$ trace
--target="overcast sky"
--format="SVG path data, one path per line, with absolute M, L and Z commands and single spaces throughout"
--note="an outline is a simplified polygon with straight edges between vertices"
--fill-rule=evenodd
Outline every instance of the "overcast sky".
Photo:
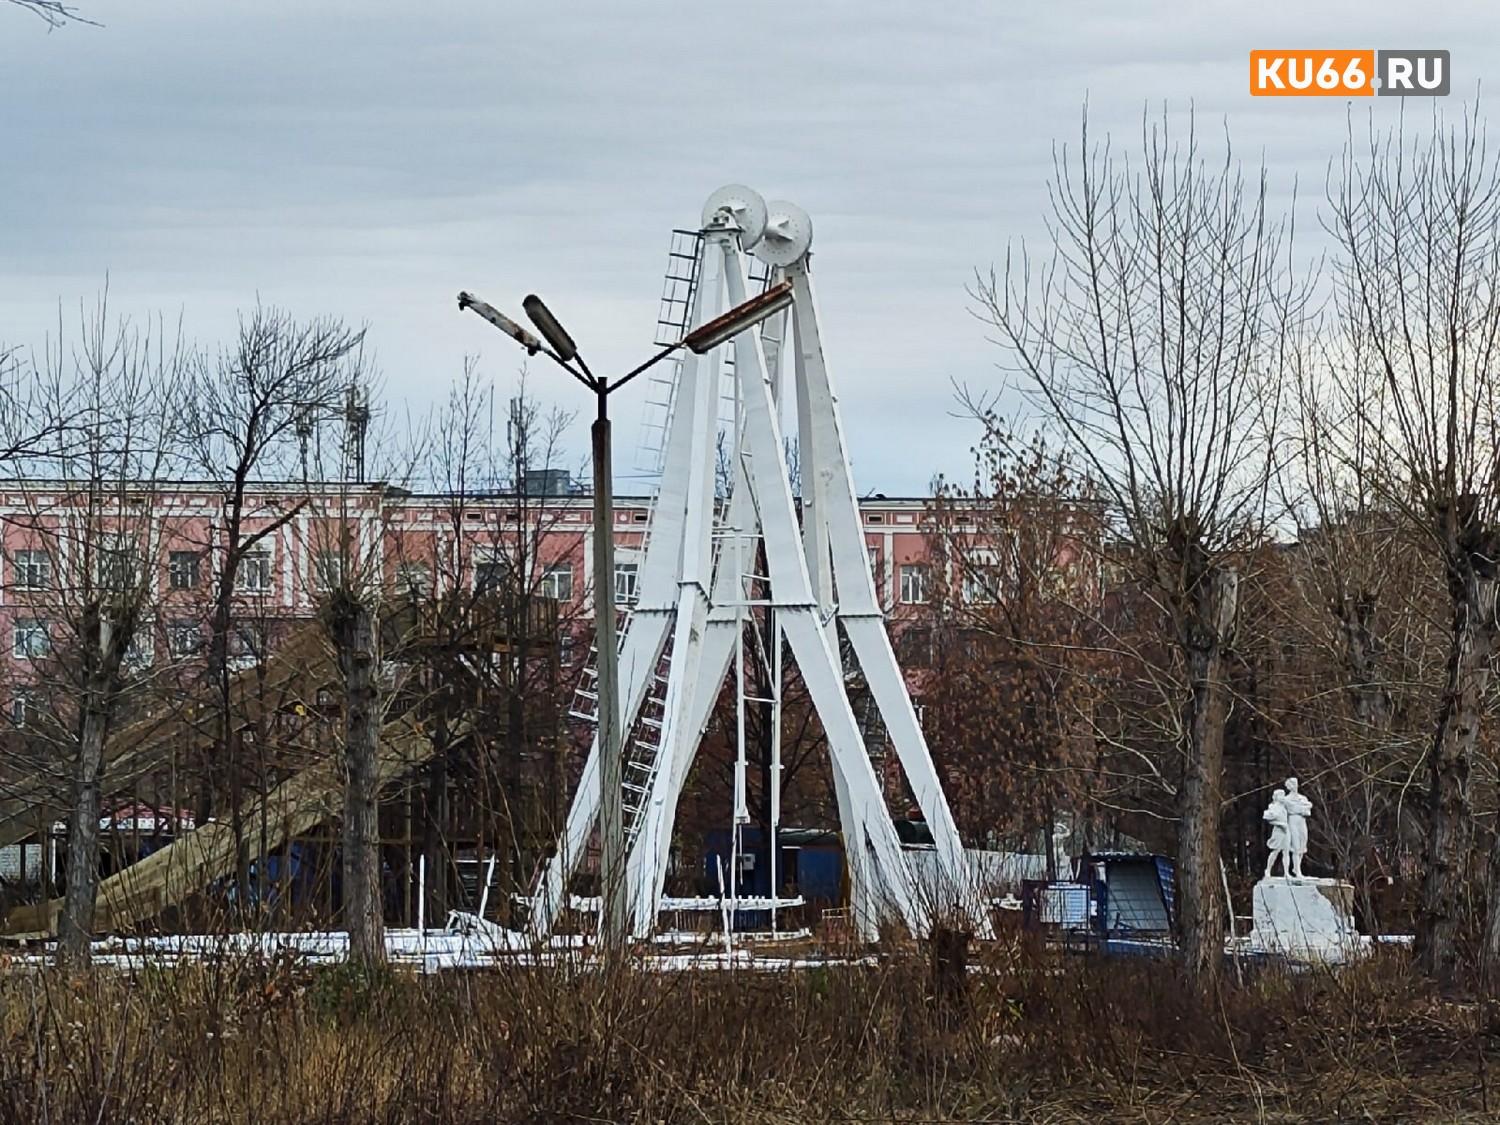
M 1267 164 L 1278 199 L 1300 184 L 1299 227 L 1314 235 L 1327 164 L 1341 148 L 1348 105 L 1336 99 L 1250 98 L 1247 52 L 1260 47 L 1450 49 L 1455 108 L 1500 69 L 1500 13 L 1492 3 L 1280 2 L 945 3 L 823 2 L 396 3 L 391 0 L 76 0 L 99 24 L 51 31 L 23 9 L 0 1 L 0 344 L 37 344 L 109 278 L 113 308 L 136 317 L 162 311 L 207 345 L 231 336 L 236 312 L 260 301 L 367 325 L 390 408 L 425 411 L 474 353 L 503 397 L 515 384 L 519 351 L 454 302 L 461 288 L 513 309 L 529 290 L 543 294 L 572 330 L 596 371 L 621 370 L 649 353 L 671 228 L 696 225 L 702 200 L 721 183 L 740 182 L 804 206 L 816 225 L 814 275 L 861 492 L 922 494 L 936 471 L 964 475 L 975 428 L 955 417 L 951 381 L 998 387 L 997 352 L 971 313 L 965 285 L 1016 240 L 1042 233 L 1054 141 L 1074 141 L 1086 97 L 1094 131 L 1133 141 L 1145 107 L 1196 110 L 1201 126 L 1227 127 L 1242 158 Z M 643 406 L 627 389 L 618 398 L 620 484 L 629 488 Z M 534 367 L 532 389 L 567 406 L 587 409 L 586 394 L 555 371 Z M 1361 99 L 1357 110 L 1393 120 L 1399 99 Z M 581 465 L 588 439 L 582 422 L 573 429 L 573 456 Z

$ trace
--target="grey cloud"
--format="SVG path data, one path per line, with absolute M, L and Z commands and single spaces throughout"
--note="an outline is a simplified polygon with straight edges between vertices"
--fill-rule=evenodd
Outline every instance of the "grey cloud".
M 1408 5 L 954 4 L 771 2 L 736 6 L 663 2 L 454 5 L 366 2 L 93 0 L 88 8 L 105 26 L 47 33 L 23 12 L 0 10 L 0 190 L 0 340 L 35 341 L 109 273 L 116 307 L 135 314 L 183 311 L 188 331 L 207 342 L 231 330 L 235 311 L 257 299 L 369 323 L 390 397 L 425 406 L 476 350 L 501 388 L 512 385 L 518 357 L 452 305 L 460 287 L 512 306 L 534 289 L 565 313 L 597 367 L 626 366 L 649 349 L 669 230 L 694 223 L 703 196 L 723 182 L 742 181 L 804 205 L 817 225 L 815 269 L 861 489 L 920 492 L 936 470 L 963 475 L 972 434 L 951 416 L 950 379 L 997 384 L 997 354 L 968 310 L 964 286 L 1015 238 L 1040 238 L 1054 139 L 1073 143 L 1086 95 L 1096 129 L 1132 143 L 1145 106 L 1195 107 L 1209 142 L 1226 116 L 1243 157 L 1269 163 L 1278 200 L 1288 198 L 1294 176 L 1310 211 L 1344 133 L 1342 105 L 1251 99 L 1244 88 L 1248 50 L 1273 45 L 1450 46 L 1463 90 L 1498 53 L 1488 9 L 1472 2 L 1410 20 Z M 535 369 L 532 389 L 576 405 L 573 388 Z M 621 402 L 622 442 L 633 449 L 636 405 Z

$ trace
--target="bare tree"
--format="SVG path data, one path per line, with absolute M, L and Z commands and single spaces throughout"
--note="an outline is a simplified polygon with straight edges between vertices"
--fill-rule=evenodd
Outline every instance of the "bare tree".
M 913 576 L 912 587 L 924 587 L 931 673 L 923 699 L 939 762 L 958 778 L 953 798 L 960 820 L 1015 836 L 1042 828 L 1047 841 L 1059 815 L 1087 813 L 1098 748 L 1091 731 L 1092 700 L 1106 672 L 1104 653 L 1096 643 L 1097 562 L 1105 527 L 1095 488 L 1069 457 L 1052 451 L 1040 434 L 1023 443 L 994 412 L 972 402 L 967 404 L 983 427 L 970 488 L 939 480 L 926 524 L 930 563 Z
M 1424 538 L 1446 574 L 1450 639 L 1436 722 L 1427 756 L 1428 812 L 1424 881 L 1416 944 L 1418 960 L 1431 975 L 1449 979 L 1457 969 L 1464 880 L 1474 836 L 1471 782 L 1497 639 L 1497 562 L 1500 556 L 1500 396 L 1494 373 L 1500 354 L 1500 161 L 1488 147 L 1476 110 L 1451 126 L 1435 115 L 1431 136 L 1408 138 L 1403 129 L 1348 139 L 1340 175 L 1330 183 L 1330 230 L 1340 243 L 1338 303 L 1341 336 L 1352 342 L 1350 367 L 1331 373 L 1325 395 L 1373 446 L 1378 497 Z M 1500 847 L 1497 836 L 1485 954 L 1490 964 L 1500 956 Z
M 1352 880 L 1365 926 L 1376 932 L 1385 920 L 1409 926 L 1406 895 L 1375 893 L 1379 888 L 1404 888 L 1420 846 L 1424 788 L 1420 783 L 1446 646 L 1440 636 L 1446 592 L 1438 559 L 1386 493 L 1390 477 L 1375 404 L 1344 393 L 1350 372 L 1369 370 L 1376 360 L 1365 334 L 1319 332 L 1297 358 L 1294 441 L 1284 468 L 1286 505 L 1297 540 L 1274 554 L 1254 589 L 1248 658 L 1261 661 L 1256 706 L 1276 736 L 1276 765 L 1316 784 L 1323 798 L 1314 825 L 1315 851 L 1330 858 L 1338 875 Z M 1282 777 L 1261 771 L 1257 783 L 1266 788 Z M 1253 834 L 1262 835 L 1257 801 Z
M 47 24 L 51 30 L 69 23 L 94 23 L 81 15 L 78 9 L 58 0 L 8 0 L 8 2 L 36 15 Z
M 320 608 L 322 621 L 332 641 L 342 679 L 345 780 L 342 826 L 342 890 L 344 925 L 349 937 L 350 960 L 367 965 L 383 962 L 385 955 L 378 806 L 379 791 L 378 762 L 384 676 L 377 621 L 385 585 L 379 548 L 380 526 L 362 518 L 373 498 L 345 491 L 331 500 L 335 511 L 325 512 L 321 530 L 332 539 L 333 549 L 320 552 L 322 574 L 317 577 L 327 591 Z
M 1280 392 L 1282 342 L 1301 306 L 1284 254 L 1285 228 L 1267 213 L 1264 175 L 1247 187 L 1226 143 L 1221 162 L 1208 164 L 1190 118 L 1185 138 L 1173 138 L 1165 118 L 1144 124 L 1140 167 L 1117 162 L 1108 143 L 1091 142 L 1086 120 L 1077 156 L 1059 150 L 1052 193 L 1052 256 L 1038 261 L 1024 251 L 1008 257 L 1003 278 L 982 279 L 974 295 L 1044 417 L 1064 435 L 1113 509 L 1129 545 L 1127 559 L 1161 603 L 1180 670 L 1178 878 L 1182 951 L 1188 966 L 1201 980 L 1215 976 L 1222 958 L 1224 919 L 1219 853 L 1226 694 L 1225 659 L 1234 635 L 1240 576 L 1234 561 L 1262 529 Z
M 59 426 L 71 425 L 74 417 L 53 418 L 41 395 L 42 385 L 32 364 L 22 362 L 22 349 L 0 345 L 0 469 L 23 476 L 48 473 L 48 458 L 57 442 Z
M 109 324 L 103 300 L 84 318 L 79 344 L 69 355 L 60 339 L 36 373 L 54 438 L 46 458 L 59 477 L 44 506 L 31 489 L 23 494 L 32 501 L 26 532 L 46 576 L 34 601 L 37 655 L 42 656 L 54 734 L 63 736 L 63 756 L 72 770 L 65 893 L 58 925 L 58 960 L 71 966 L 88 963 L 99 877 L 102 797 L 105 786 L 105 745 L 135 682 L 141 679 L 154 645 L 150 616 L 159 577 L 153 562 L 160 544 L 151 498 L 173 467 L 171 427 L 179 401 L 182 349 L 170 353 L 162 336 Z
M 210 739 L 199 802 L 200 819 L 207 819 L 221 795 L 228 796 L 236 839 L 244 856 L 244 827 L 240 819 L 241 777 L 235 755 L 231 657 L 235 621 L 245 596 L 240 579 L 245 560 L 294 519 L 306 500 L 294 500 L 262 518 L 249 520 L 255 486 L 269 479 L 291 480 L 321 458 L 321 443 L 328 438 L 329 425 L 347 405 L 348 363 L 356 356 L 364 334 L 332 320 L 299 321 L 284 311 L 259 306 L 240 321 L 236 343 L 213 359 L 200 362 L 191 376 L 181 432 L 196 469 L 224 491 L 222 516 L 207 550 L 216 562 L 205 675 L 218 694 L 218 729 Z M 238 883 L 245 892 L 243 869 Z
M 411 476 L 410 466 L 398 463 L 399 443 L 386 437 L 369 442 L 376 465 L 365 463 L 367 428 L 377 420 L 369 407 L 371 371 L 362 356 L 354 356 L 346 371 L 345 410 L 340 438 L 303 453 L 307 546 L 311 582 L 319 593 L 318 615 L 333 649 L 342 685 L 344 795 L 341 835 L 343 917 L 352 962 L 368 966 L 385 961 L 383 871 L 379 824 L 381 734 L 391 696 L 395 652 L 386 651 L 381 623 L 396 584 L 387 566 L 386 552 L 393 497 L 400 504 Z M 370 468 L 381 483 L 366 483 Z
M 530 878 L 530 869 L 560 831 L 570 782 L 570 746 L 563 716 L 575 681 L 563 672 L 574 660 L 570 642 L 586 597 L 582 572 L 584 529 L 568 520 L 570 472 L 564 467 L 563 437 L 573 415 L 543 406 L 529 391 L 524 372 L 510 398 L 499 398 L 473 361 L 467 361 L 444 406 L 433 416 L 429 430 L 444 437 L 425 446 L 420 471 L 434 492 L 432 520 L 405 532 L 398 546 L 406 609 L 418 638 L 406 654 L 422 687 L 418 701 L 434 749 L 422 779 L 422 847 L 429 872 L 429 910 L 438 915 L 445 909 L 458 831 L 480 869 L 482 853 L 494 848 L 506 861 L 497 866 L 500 888 L 489 900 L 508 910 L 508 890 Z

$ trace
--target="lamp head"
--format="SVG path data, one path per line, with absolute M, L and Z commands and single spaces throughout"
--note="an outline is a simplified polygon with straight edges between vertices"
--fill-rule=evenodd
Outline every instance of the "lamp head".
M 525 297 L 523 301 L 523 310 L 550 346 L 558 358 L 565 363 L 574 360 L 578 353 L 576 344 L 560 323 L 538 296 L 532 294 Z
M 793 301 L 793 284 L 789 281 L 784 281 L 690 332 L 682 341 L 694 354 L 702 354 L 791 305 Z
M 459 310 L 471 309 L 485 319 L 522 345 L 530 355 L 536 355 L 542 348 L 542 341 L 508 317 L 485 302 L 466 292 L 460 292 L 458 299 Z

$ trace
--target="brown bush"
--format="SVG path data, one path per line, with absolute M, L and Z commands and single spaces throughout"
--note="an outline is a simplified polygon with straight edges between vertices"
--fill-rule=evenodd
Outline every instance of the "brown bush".
M 1408 971 L 1403 955 L 1384 956 L 1337 975 L 1262 970 L 1207 997 L 1193 992 L 1170 965 L 998 949 L 974 952 L 972 977 L 960 1004 L 934 997 L 930 965 L 913 951 L 890 951 L 873 963 L 764 972 L 593 970 L 576 963 L 419 977 L 398 971 L 308 967 L 294 960 L 230 961 L 129 973 L 100 969 L 79 977 L 13 965 L 0 979 L 0 1120 L 19 1122 L 432 1122 L 677 1121 L 772 1122 L 909 1120 L 1062 1121 L 1483 1119 L 1499 1096 L 1489 1094 L 1488 1055 L 1500 1047 L 1500 1022 L 1480 1007 L 1442 1000 Z

